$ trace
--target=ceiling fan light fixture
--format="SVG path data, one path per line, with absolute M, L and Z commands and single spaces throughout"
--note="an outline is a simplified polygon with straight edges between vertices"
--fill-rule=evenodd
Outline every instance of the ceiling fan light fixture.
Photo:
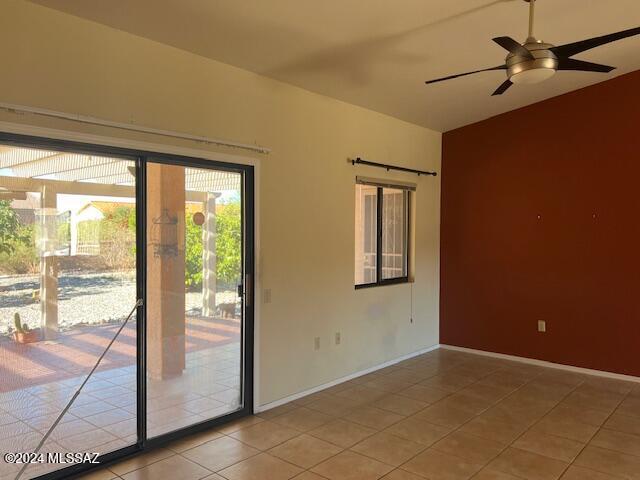
M 510 78 L 511 82 L 515 84 L 535 84 L 540 83 L 552 77 L 556 72 L 556 70 L 552 68 L 534 68 L 536 69 L 524 70 L 518 73 L 513 74 Z
M 607 73 L 613 71 L 616 67 L 571 58 L 575 55 L 614 42 L 627 38 L 640 35 L 640 26 L 616 32 L 558 46 L 537 39 L 534 34 L 534 13 L 536 0 L 523 0 L 529 3 L 529 33 L 524 45 L 509 36 L 501 36 L 491 39 L 498 45 L 509 52 L 503 65 L 448 76 L 426 81 L 426 85 L 488 71 L 506 70 L 507 78 L 491 95 L 503 95 L 513 84 L 533 84 L 540 83 L 552 77 L 556 71 L 573 71 Z

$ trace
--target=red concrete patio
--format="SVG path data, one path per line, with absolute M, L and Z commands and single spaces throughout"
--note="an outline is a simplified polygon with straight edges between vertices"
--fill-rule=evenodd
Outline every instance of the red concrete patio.
M 0 338 L 0 392 L 7 392 L 64 380 L 88 373 L 115 334 L 120 325 L 101 325 L 99 326 L 84 326 L 61 333 L 56 341 L 43 341 L 31 344 L 20 344 L 7 337 Z M 202 317 L 186 317 L 186 352 L 193 352 L 238 342 L 240 337 L 240 320 Z M 100 371 L 134 365 L 136 356 L 136 321 L 126 326 L 101 363 Z

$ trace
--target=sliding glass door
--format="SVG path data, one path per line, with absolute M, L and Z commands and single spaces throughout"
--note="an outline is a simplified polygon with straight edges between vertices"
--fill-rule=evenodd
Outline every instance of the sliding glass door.
M 146 315 L 147 435 L 151 438 L 241 410 L 243 406 L 243 292 L 244 278 L 243 175 L 238 172 L 149 161 L 146 168 L 146 290 L 147 302 Z
M 253 317 L 252 312 L 253 236 L 253 167 L 114 148 L 0 134 L 0 448 L 3 452 L 80 453 L 97 454 L 103 463 L 252 412 Z M 1 458 L 0 478 L 64 478 L 90 468 L 92 464 L 46 461 L 24 467 Z

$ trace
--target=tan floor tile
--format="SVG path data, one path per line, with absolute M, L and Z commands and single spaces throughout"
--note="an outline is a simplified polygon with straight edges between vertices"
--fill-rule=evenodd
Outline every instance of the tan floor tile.
M 557 480 L 568 466 L 568 463 L 526 451 L 514 448 L 509 448 L 488 465 L 489 469 L 500 471 L 506 473 L 528 480 Z
M 208 476 L 201 480 L 227 480 L 223 477 L 215 473 L 214 473 Z
M 555 420 L 569 419 L 578 422 L 596 426 L 601 426 L 605 422 L 609 415 L 609 412 L 598 410 L 565 405 L 560 402 L 546 417 Z
M 482 414 L 486 418 L 495 420 L 509 424 L 517 424 L 527 428 L 532 426 L 543 418 L 549 412 L 550 407 L 541 404 L 531 405 L 523 405 L 519 400 L 511 399 L 508 404 L 500 403 L 493 406 Z
M 461 390 L 459 393 L 476 397 L 490 403 L 494 403 L 505 397 L 514 391 L 514 388 L 500 386 L 481 384 L 483 383 L 475 383 Z
M 178 455 L 173 456 L 126 474 L 121 477 L 125 480 L 174 480 L 179 477 L 182 480 L 199 480 L 213 473 L 201 466 Z
M 212 471 L 217 471 L 260 453 L 259 450 L 253 448 L 230 437 L 221 437 L 184 452 L 181 455 L 207 468 Z
M 365 456 L 349 451 L 345 451 L 333 457 L 313 468 L 312 471 L 330 480 L 375 480 L 382 477 L 394 468 Z
M 457 391 L 475 382 L 475 379 L 461 375 L 446 373 L 432 377 L 424 381 L 420 382 L 421 385 L 432 386 L 451 391 Z
M 230 422 L 219 428 L 220 432 L 227 435 L 231 433 L 250 426 L 254 425 L 263 421 L 263 419 L 257 416 L 250 416 L 248 417 L 244 417 L 240 419 Z
M 407 388 L 411 386 L 414 382 L 409 382 L 402 380 L 390 378 L 389 376 L 384 376 L 363 384 L 368 387 L 386 391 L 387 392 L 396 392 Z
M 615 480 L 621 477 L 615 477 L 589 469 L 572 465 L 569 468 L 561 478 L 561 480 Z
M 366 374 L 356 378 L 350 380 L 350 383 L 355 384 L 365 384 L 373 380 L 378 378 L 382 378 L 384 375 L 378 372 L 373 372 Z
M 382 477 L 382 480 L 424 480 L 424 478 L 404 470 L 400 469 L 397 469 Z
M 108 480 L 119 479 L 119 477 L 114 473 L 106 468 L 102 468 L 100 469 L 81 476 L 76 478 L 78 480 Z
M 473 477 L 473 480 L 521 480 L 520 478 L 506 473 L 486 468 Z
M 357 401 L 367 403 L 372 402 L 384 396 L 388 395 L 387 391 L 372 388 L 361 385 L 353 385 L 347 389 L 340 392 L 336 394 L 336 397 L 346 398 Z
M 306 405 L 306 407 L 328 415 L 339 416 L 346 414 L 351 410 L 360 405 L 359 401 L 342 397 L 330 396 L 330 397 L 317 400 Z
M 610 413 L 616 409 L 622 400 L 621 395 L 609 392 L 597 391 L 593 389 L 584 389 L 582 390 L 576 390 L 567 396 L 562 402 L 563 405 L 570 406 L 574 406 L 580 408 L 584 408 L 600 410 Z
M 442 453 L 457 456 L 470 462 L 485 465 L 503 451 L 505 447 L 501 444 L 490 440 L 473 435 L 463 433 L 456 431 L 434 444 L 432 448 Z
M 450 391 L 431 386 L 413 385 L 412 386 L 399 392 L 397 394 L 430 404 L 435 403 L 451 394 Z
M 628 396 L 621 404 L 618 409 L 618 412 L 624 415 L 635 417 L 640 417 L 640 395 L 636 396 Z
M 633 417 L 621 414 L 617 410 L 607 421 L 604 426 L 604 427 L 609 429 L 628 433 L 636 435 L 640 435 L 640 417 Z
M 344 419 L 374 429 L 380 430 L 385 428 L 404 419 L 406 417 L 391 412 L 374 407 L 364 406 L 354 410 L 342 418 Z
M 466 480 L 470 478 L 482 468 L 482 465 L 471 463 L 457 457 L 441 453 L 432 449 L 430 449 L 415 457 L 400 468 L 429 479 L 438 480 Z
M 426 446 L 430 446 L 450 433 L 451 428 L 433 424 L 418 418 L 415 415 L 393 425 L 385 430 L 387 432 L 397 436 Z
M 428 378 L 434 375 L 426 369 L 410 369 L 402 368 L 390 375 L 393 378 L 397 380 L 402 380 L 410 383 L 415 384 Z
M 637 457 L 593 446 L 588 445 L 578 457 L 575 461 L 573 465 L 584 467 L 614 476 L 621 477 L 628 480 L 636 480 L 640 479 L 640 457 Z
M 275 447 L 268 451 L 269 454 L 306 469 L 310 468 L 342 451 L 342 448 L 309 435 L 301 435 Z
M 296 405 L 305 406 L 318 400 L 326 398 L 331 398 L 331 396 L 325 393 L 321 392 L 317 392 L 312 394 L 302 397 L 291 402 Z
M 534 382 L 530 383 L 519 389 L 517 393 L 526 397 L 540 401 L 547 401 L 557 403 L 561 401 L 566 396 L 571 392 L 572 387 L 565 385 L 552 382 L 535 380 Z
M 456 429 L 476 416 L 471 412 L 454 408 L 449 405 L 446 398 L 445 399 L 417 413 L 415 416 L 428 422 Z
M 468 412 L 478 415 L 493 405 L 493 401 L 488 400 L 467 394 L 465 389 L 450 396 L 441 401 L 443 403 L 454 409 Z
M 628 381 L 590 375 L 586 375 L 583 386 L 585 387 L 589 387 L 614 393 L 625 396 L 633 391 L 633 389 L 639 384 L 636 382 L 630 382 Z
M 271 420 L 275 423 L 290 428 L 303 432 L 316 428 L 334 419 L 334 417 L 305 407 L 301 407 L 292 411 L 276 417 Z
M 385 432 L 380 432 L 351 447 L 351 450 L 378 460 L 389 465 L 399 466 L 413 457 L 426 448 L 425 445 L 410 441 Z
M 640 456 L 640 436 L 612 430 L 605 429 L 601 429 L 594 437 L 591 441 L 590 445 L 636 456 Z
M 166 448 L 178 453 L 183 452 L 207 442 L 221 437 L 222 435 L 218 430 L 212 430 L 194 434 L 182 439 L 170 443 Z
M 255 415 L 265 420 L 269 420 L 275 417 L 294 410 L 300 407 L 299 405 L 292 403 L 286 403 L 288 404 L 281 405 L 265 411 L 258 413 Z
M 264 421 L 232 433 L 229 436 L 260 450 L 266 450 L 286 441 L 300 434 L 297 430 L 291 429 L 270 421 Z
M 326 480 L 326 478 L 314 473 L 310 471 L 306 471 L 294 477 L 294 480 Z
M 302 469 L 269 455 L 265 453 L 260 454 L 235 464 L 219 472 L 220 475 L 230 480 L 287 480 L 292 478 L 302 472 Z
M 343 420 L 337 419 L 307 433 L 316 437 L 341 447 L 347 448 L 376 433 L 376 431 L 367 427 Z
M 513 443 L 513 447 L 569 463 L 573 461 L 585 446 L 583 443 L 553 435 L 546 434 L 536 431 L 529 430 Z
M 561 418 L 546 416 L 531 428 L 532 431 L 561 437 L 577 441 L 583 443 L 587 443 L 595 434 L 598 431 L 599 427 L 585 423 L 579 422 L 569 418 Z
M 488 376 L 482 379 L 477 383 L 492 386 L 497 386 L 511 388 L 515 389 L 520 387 L 527 383 L 528 379 L 523 377 L 519 375 L 504 371 L 499 371 Z
M 427 403 L 403 396 L 393 394 L 381 398 L 372 404 L 375 407 L 392 412 L 397 414 L 406 416 L 414 414 L 427 406 Z
M 171 456 L 175 453 L 166 448 L 159 448 L 115 464 L 108 467 L 111 471 L 120 476 L 132 471 L 136 470 Z
M 507 423 L 481 415 L 475 418 L 461 427 L 459 431 L 465 433 L 471 434 L 500 443 L 506 446 L 511 443 L 525 431 L 526 427 L 520 424 Z

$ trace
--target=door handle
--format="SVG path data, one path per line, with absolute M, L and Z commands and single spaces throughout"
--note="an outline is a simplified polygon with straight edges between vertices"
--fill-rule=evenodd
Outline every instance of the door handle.
M 252 278 L 251 274 L 245 274 L 245 281 L 244 294 L 245 306 L 250 306 L 251 304 L 251 294 L 252 282 Z

